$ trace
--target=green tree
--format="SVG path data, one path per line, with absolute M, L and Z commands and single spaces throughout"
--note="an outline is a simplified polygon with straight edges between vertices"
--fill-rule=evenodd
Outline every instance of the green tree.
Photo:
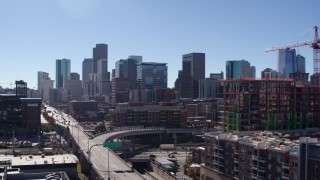
M 104 123 L 102 122 L 98 124 L 95 128 L 95 132 L 98 133 L 106 132 L 106 127 Z
M 54 131 L 54 129 L 52 125 L 50 124 L 41 124 L 41 128 L 43 132 L 49 132 Z
M 109 121 L 112 121 L 114 117 L 113 113 L 109 113 L 105 115 L 105 119 Z

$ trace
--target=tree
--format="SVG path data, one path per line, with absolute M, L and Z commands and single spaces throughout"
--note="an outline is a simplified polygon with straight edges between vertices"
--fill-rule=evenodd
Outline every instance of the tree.
M 109 113 L 105 115 L 105 119 L 109 121 L 113 120 L 114 116 L 113 113 Z
M 41 127 L 42 131 L 46 132 L 50 132 L 55 130 L 54 129 L 52 125 L 50 124 L 41 124 Z
M 106 132 L 106 127 L 104 123 L 102 122 L 98 124 L 95 128 L 95 132 L 98 133 Z

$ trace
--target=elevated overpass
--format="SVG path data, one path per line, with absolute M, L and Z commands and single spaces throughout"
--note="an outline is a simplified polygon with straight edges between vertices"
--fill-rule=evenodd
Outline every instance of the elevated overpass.
M 112 141 L 115 139 L 124 138 L 124 137 L 140 135 L 160 134 L 188 134 L 186 133 L 201 134 L 210 131 L 214 131 L 214 129 L 206 130 L 191 128 L 173 128 L 155 127 L 123 127 L 120 129 L 116 129 L 116 131 L 111 132 L 99 135 L 92 139 L 96 141 L 102 143 L 106 141 Z
M 146 180 L 150 178 L 142 175 L 138 172 L 133 169 L 115 153 L 107 148 L 101 146 L 97 146 L 97 144 L 103 144 L 104 140 L 102 141 L 94 138 L 90 139 L 83 128 L 79 126 L 76 121 L 68 115 L 57 111 L 51 116 L 54 116 L 56 120 L 56 126 L 60 134 L 63 134 L 71 145 L 74 153 L 79 153 L 80 157 L 81 167 L 81 171 L 90 174 L 90 179 L 117 179 L 130 180 L 134 179 L 141 180 Z M 90 151 L 88 150 L 93 146 L 94 146 Z M 71 122 L 66 124 L 65 121 Z
M 94 178 L 103 179 L 108 179 L 109 176 L 112 179 L 135 180 L 148 179 L 147 177 L 142 175 L 133 169 L 115 153 L 114 154 L 112 150 L 108 152 L 109 149 L 101 146 L 96 146 L 94 145 L 102 144 L 106 141 L 114 141 L 112 140 L 132 136 L 140 135 L 157 134 L 162 134 L 164 133 L 169 134 L 192 133 L 198 134 L 203 133 L 210 130 L 202 130 L 191 128 L 174 128 L 152 127 L 135 126 L 115 128 L 112 132 L 110 132 L 93 137 L 88 137 L 86 130 L 79 126 L 76 120 L 66 114 L 57 111 L 54 115 L 57 120 L 56 125 L 60 127 L 63 131 L 71 136 L 73 140 L 72 143 L 75 147 L 75 152 L 80 152 L 80 158 L 82 171 L 88 171 L 95 174 Z M 132 161 L 141 161 L 141 159 L 136 159 Z M 68 124 L 64 123 L 67 119 Z M 108 168 L 110 168 L 110 172 L 108 172 Z M 93 145 L 94 147 L 89 150 Z M 110 164 L 110 167 L 107 165 Z M 69 129 L 67 132 L 67 128 Z

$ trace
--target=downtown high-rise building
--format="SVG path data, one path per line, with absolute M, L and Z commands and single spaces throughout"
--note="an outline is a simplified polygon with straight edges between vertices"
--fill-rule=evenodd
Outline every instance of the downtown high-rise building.
M 108 45 L 106 44 L 96 44 L 96 47 L 93 48 L 93 73 L 97 73 L 98 67 L 98 60 L 100 59 L 104 59 L 108 61 Z M 108 67 L 107 68 L 108 70 Z
M 280 73 L 280 77 L 283 78 L 289 78 L 291 72 L 292 73 L 293 73 L 297 71 L 296 54 L 296 53 L 295 49 L 280 49 L 278 55 L 278 72 Z
M 70 80 L 70 74 L 71 64 L 71 60 L 69 59 L 57 59 L 56 62 L 56 88 L 63 88 L 64 82 L 64 80 Z
M 37 89 L 40 90 L 40 85 L 42 80 L 45 80 L 49 78 L 49 73 L 40 71 L 38 71 L 37 76 Z
M 146 90 L 154 90 L 158 88 L 167 88 L 167 65 L 168 64 L 164 63 L 146 62 L 142 62 L 137 65 L 137 77 L 139 89 Z
M 220 73 L 211 73 L 209 78 L 207 78 L 203 80 L 199 80 L 199 98 L 218 98 L 222 97 L 222 91 L 223 89 L 220 82 L 218 81 L 224 78 L 223 73 L 223 72 Z
M 226 79 L 230 79 L 247 78 L 255 78 L 256 75 L 255 74 L 256 71 L 254 66 L 251 66 L 249 62 L 245 60 L 230 60 L 226 62 Z
M 131 90 L 136 89 L 137 85 L 137 64 L 141 63 L 142 61 L 142 56 L 132 56 L 132 55 L 127 58 L 129 59 L 122 59 L 116 62 L 115 65 L 115 77 L 118 78 L 127 78 L 129 82 L 129 89 Z
M 82 79 L 83 83 L 85 83 L 89 81 L 89 75 L 93 73 L 93 59 L 91 58 L 85 58 L 82 63 Z
M 191 54 L 187 54 L 183 55 L 182 60 L 182 71 L 180 75 L 181 75 L 180 84 L 179 89 L 180 87 L 180 98 L 198 98 L 199 96 L 199 80 L 201 80 L 205 79 L 205 54 L 203 53 L 189 53 Z
M 277 71 L 270 68 L 267 68 L 262 71 L 261 72 L 261 78 L 279 78 L 280 76 L 278 71 L 277 73 Z
M 40 94 L 40 98 L 41 97 L 43 102 L 48 102 L 49 100 L 49 90 L 53 88 L 54 84 L 54 81 L 50 79 L 49 74 L 50 73 L 39 71 L 38 74 L 38 90 Z
M 107 59 L 99 59 L 97 62 L 97 86 L 98 94 L 101 96 L 105 95 L 109 95 L 111 90 L 110 73 L 109 74 L 107 67 L 108 69 L 108 63 Z
M 80 74 L 75 72 L 71 72 L 70 75 L 70 80 L 80 80 Z
M 306 71 L 305 61 L 305 57 L 299 54 L 298 53 L 296 57 L 297 67 L 297 72 L 305 73 Z

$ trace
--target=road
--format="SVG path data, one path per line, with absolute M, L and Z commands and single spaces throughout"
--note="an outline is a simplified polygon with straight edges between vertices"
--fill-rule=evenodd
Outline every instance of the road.
M 125 162 L 117 155 L 110 151 L 109 155 L 109 164 L 108 162 L 108 149 L 98 145 L 91 148 L 90 155 L 90 159 L 95 169 L 97 169 L 104 179 L 108 179 L 108 163 L 110 166 L 110 179 L 117 179 L 130 180 L 134 179 L 136 180 L 143 179 L 148 179 L 148 177 L 142 175 L 136 172 Z M 50 110 L 57 121 L 55 122 L 66 127 L 68 126 L 71 134 L 75 140 L 80 146 L 82 151 L 88 156 L 88 147 L 98 144 L 101 144 L 105 141 L 98 138 L 90 139 L 87 135 L 74 119 L 70 116 L 64 113 L 58 111 L 51 107 L 47 106 L 47 110 Z

